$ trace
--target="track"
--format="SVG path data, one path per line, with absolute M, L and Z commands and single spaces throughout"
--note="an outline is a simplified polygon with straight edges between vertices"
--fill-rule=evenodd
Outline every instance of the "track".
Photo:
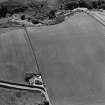
M 104 20 L 100 17 L 94 14 L 93 16 L 91 13 L 87 13 L 88 15 L 100 23 L 104 26 L 105 26 L 104 21 L 105 23 L 105 20 Z M 86 13 L 86 12 L 85 11 L 85 13 Z
M 24 85 L 24 84 L 13 83 L 2 81 L 0 81 L 0 87 L 2 87 L 12 89 L 23 90 L 32 91 L 36 91 L 44 93 L 45 91 L 45 89 L 43 87 L 37 86 Z
M 101 12 L 98 12 L 99 14 L 104 16 L 105 18 L 105 14 Z

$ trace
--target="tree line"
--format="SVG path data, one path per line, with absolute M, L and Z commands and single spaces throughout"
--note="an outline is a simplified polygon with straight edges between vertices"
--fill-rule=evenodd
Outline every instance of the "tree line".
M 48 5 L 50 5 L 46 2 L 48 1 L 44 1 L 40 2 L 36 0 L 28 0 L 27 4 L 26 5 L 21 3 L 22 2 L 14 1 L 10 2 L 8 1 L 1 3 L 0 4 L 0 17 L 4 17 L 9 13 L 11 15 L 15 13 L 22 12 L 23 12 L 29 9 L 30 8 L 32 9 L 34 13 L 37 18 L 43 18 L 45 15 L 45 17 L 49 15 L 50 16 L 51 14 L 51 18 L 54 13 L 49 11 L 51 11 L 51 10 Z M 79 7 L 84 7 L 90 9 L 105 9 L 105 0 L 57 0 L 58 2 L 58 9 L 72 10 L 73 9 Z
M 61 0 L 62 4 L 61 2 L 59 8 L 62 9 L 67 9 L 65 10 L 70 9 L 71 10 L 78 7 L 84 7 L 90 9 L 105 9 L 105 0 Z

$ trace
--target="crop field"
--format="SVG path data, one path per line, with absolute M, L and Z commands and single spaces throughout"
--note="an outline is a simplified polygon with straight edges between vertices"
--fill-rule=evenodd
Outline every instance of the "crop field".
M 46 27 L 46 26 L 39 29 L 29 28 L 27 28 L 29 34 L 35 51 L 36 51 L 37 56 L 40 67 L 40 69 L 46 82 L 48 90 L 49 96 L 53 105 L 101 105 L 105 104 L 105 73 L 105 27 L 103 26 L 95 20 L 83 13 L 74 16 L 62 23 L 54 26 Z
M 105 27 L 101 24 L 84 13 L 79 13 L 67 19 L 65 22 L 56 25 L 39 27 L 33 28 L 27 28 L 28 35 L 30 36 L 31 42 L 37 57 L 40 71 L 41 71 L 43 78 L 46 83 L 47 88 L 50 99 L 53 105 L 104 105 L 105 103 L 105 65 Z M 28 44 L 26 41 L 25 36 L 26 33 L 24 29 L 15 30 L 8 32 L 4 33 L 4 30 L 0 36 L 0 80 L 4 80 L 10 82 L 26 84 L 24 80 L 25 74 L 27 72 L 32 72 L 37 73 L 36 66 L 33 60 L 33 56 Z M 44 99 L 37 93 L 32 93 L 24 91 L 12 90 L 7 89 L 3 88 L 0 88 L 0 97 L 1 105 L 36 105 L 39 101 Z M 35 98 L 35 103 L 34 101 Z

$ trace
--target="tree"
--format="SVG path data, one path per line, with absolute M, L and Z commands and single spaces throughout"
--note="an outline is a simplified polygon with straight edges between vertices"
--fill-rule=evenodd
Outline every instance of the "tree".
M 47 17 L 48 13 L 49 13 L 50 9 L 48 6 L 48 5 L 47 1 L 40 1 L 40 2 L 36 0 L 31 0 L 29 1 L 28 2 L 28 7 L 33 9 L 35 15 L 33 15 L 37 18 L 41 19 L 42 20 Z
M 7 12 L 7 8 L 2 6 L 1 4 L 0 13 L 0 17 L 5 17 Z
M 65 1 L 64 6 L 64 7 L 66 10 L 70 9 L 71 10 L 78 7 L 78 1 L 74 1 L 70 0 L 72 1 Z
M 51 10 L 48 15 L 49 19 L 52 19 L 56 17 L 55 12 L 57 11 L 55 10 Z
M 9 14 L 8 13 L 12 15 L 12 14 L 20 12 L 24 12 L 27 8 L 27 7 L 19 2 L 15 1 L 8 1 L 0 3 L 0 15 L 1 17 L 5 17 L 7 15 L 5 14 Z

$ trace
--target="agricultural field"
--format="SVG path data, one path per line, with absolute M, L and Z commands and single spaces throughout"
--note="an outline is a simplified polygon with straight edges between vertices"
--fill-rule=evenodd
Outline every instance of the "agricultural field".
M 11 27 L 7 28 L 0 28 L 0 81 L 3 81 L 13 83 L 28 85 L 27 84 L 25 80 L 26 73 L 37 73 L 36 68 L 36 66 L 33 60 L 33 56 L 31 51 L 30 50 L 29 46 L 26 41 L 25 37 L 24 37 L 26 33 L 23 28 L 19 29 L 19 27 Z M 37 105 L 43 102 L 45 98 L 45 97 L 42 96 L 41 93 L 40 93 L 36 91 L 28 91 L 16 89 L 8 88 L 4 88 L 0 86 L 0 105 Z
M 16 30 L 15 28 L 15 30 L 8 32 L 8 31 L 4 33 L 4 31 L 0 36 L 0 80 L 4 80 L 4 81 L 20 83 L 25 83 L 24 77 L 25 79 L 25 73 L 31 72 L 34 73 L 36 72 L 35 66 L 36 66 L 33 62 L 33 57 L 32 53 L 29 48 L 24 36 L 25 36 L 26 33 L 25 32 L 23 29 L 18 29 Z
M 26 28 L 26 30 L 22 29 L 11 28 L 10 29 L 0 29 L 0 80 L 5 81 L 16 83 L 26 84 L 24 79 L 26 73 L 37 73 L 37 66 L 34 61 L 33 54 L 27 41 L 25 36 L 27 31 L 28 35 L 30 36 L 30 40 L 32 44 L 33 49 L 36 54 L 40 70 L 48 91 L 48 94 L 51 101 L 52 105 L 104 105 L 105 103 L 105 65 L 105 27 L 97 21 L 85 13 L 78 13 L 68 18 L 68 19 L 63 22 L 59 24 L 48 26 L 36 27 L 32 27 Z M 0 87 L 0 101 L 2 105 L 36 105 L 43 100 L 40 93 L 35 92 L 30 92 L 19 90 L 8 89 Z
M 51 99 L 52 104 L 59 105 L 104 105 L 105 103 L 105 82 L 104 78 L 105 74 L 105 27 L 101 24 L 87 15 L 83 13 L 79 13 L 71 17 L 66 21 L 60 24 L 48 27 L 46 26 L 38 28 L 27 28 L 29 34 L 35 51 L 38 57 L 38 61 L 40 66 L 40 69 L 46 82 L 47 87 L 50 99 Z

